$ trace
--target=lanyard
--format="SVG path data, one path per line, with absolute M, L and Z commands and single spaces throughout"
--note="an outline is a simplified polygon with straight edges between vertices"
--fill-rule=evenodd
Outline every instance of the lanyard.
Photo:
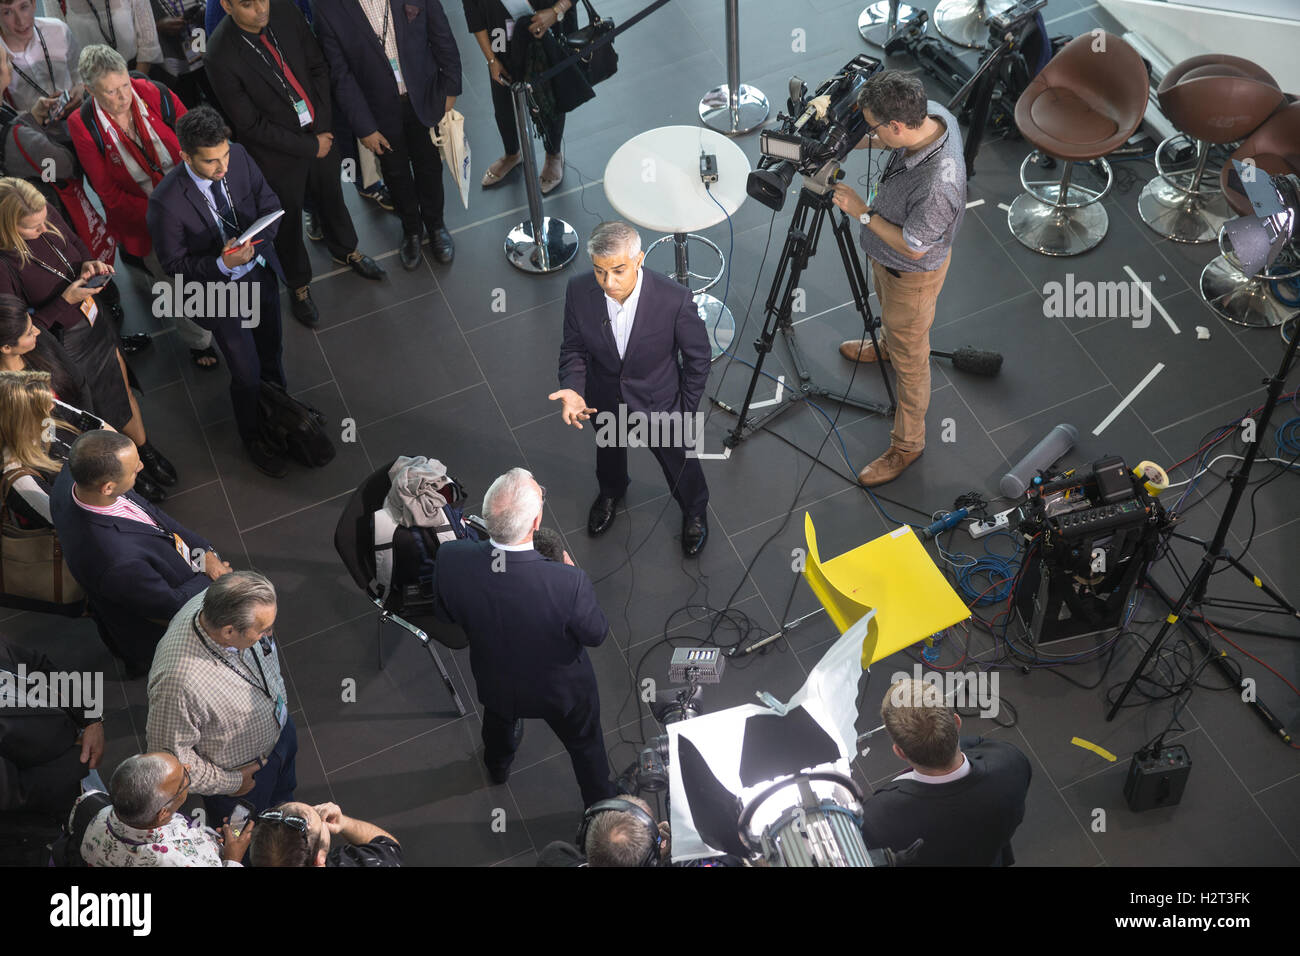
M 227 667 L 239 677 L 251 686 L 260 691 L 270 700 L 274 701 L 269 691 L 269 684 L 260 661 L 254 653 L 254 660 L 257 665 L 262 684 L 259 685 L 233 665 L 225 656 L 217 653 L 207 642 L 203 633 L 198 624 L 198 612 L 192 622 L 192 627 L 200 642 L 210 654 Z
M 46 243 L 57 255 L 69 272 L 65 274 L 57 269 L 48 265 L 36 256 L 29 246 L 29 251 L 33 262 L 50 273 L 70 283 L 75 282 L 75 271 L 65 256 L 53 243 L 46 239 Z
M 105 13 L 108 25 L 108 31 L 105 33 L 104 24 L 101 22 L 99 13 L 92 0 L 86 0 L 87 5 L 94 16 L 99 30 L 111 47 L 116 47 L 116 34 L 115 27 L 112 20 L 111 0 L 105 0 Z
M 383 0 L 384 4 L 383 31 L 379 36 L 381 44 L 387 56 L 386 49 L 387 36 L 389 31 L 390 11 L 391 9 L 389 0 Z
M 131 146 L 135 147 L 133 151 L 137 161 L 143 161 L 156 176 L 164 176 L 164 172 L 149 154 L 153 149 L 146 150 L 142 141 L 136 137 L 135 122 L 136 116 L 134 103 L 131 108 L 132 118 L 127 127 L 120 126 L 109 116 L 110 120 Z
M 205 201 L 216 215 L 222 225 L 223 232 L 228 229 L 232 230 L 231 235 L 224 238 L 237 238 L 241 231 L 237 213 L 223 177 L 217 184 L 223 191 L 234 221 L 228 220 L 215 205 L 207 191 L 202 191 Z
M 940 142 L 919 162 L 911 169 L 915 169 L 927 163 L 942 151 L 948 140 L 951 131 L 947 131 Z M 890 179 L 906 170 L 906 161 L 904 156 L 903 162 L 896 166 L 891 165 L 881 177 L 878 185 L 882 185 Z
M 185 0 L 180 0 L 179 5 L 174 4 L 169 0 L 161 0 L 161 4 L 167 12 L 178 18 L 184 19 L 185 15 Z
M 297 97 L 287 82 L 286 61 L 272 31 L 268 27 L 265 32 L 273 47 L 273 53 L 276 61 L 274 65 L 267 58 L 261 47 L 249 39 L 247 34 L 243 34 L 243 39 L 259 56 L 277 78 L 288 97 L 291 105 L 296 107 Z
M 39 26 L 34 25 L 35 32 L 41 45 L 44 57 L 50 77 L 52 89 L 56 92 L 48 92 L 23 70 L 11 59 L 11 65 L 14 71 L 31 86 L 35 88 L 42 96 L 48 98 L 54 96 L 57 91 L 57 83 L 47 45 Z

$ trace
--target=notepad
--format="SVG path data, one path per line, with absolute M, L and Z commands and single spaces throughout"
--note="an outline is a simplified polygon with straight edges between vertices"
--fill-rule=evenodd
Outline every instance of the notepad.
M 284 210 L 282 209 L 262 216 L 250 226 L 240 235 L 236 243 L 237 247 L 244 245 L 271 224 L 275 222 L 284 215 Z

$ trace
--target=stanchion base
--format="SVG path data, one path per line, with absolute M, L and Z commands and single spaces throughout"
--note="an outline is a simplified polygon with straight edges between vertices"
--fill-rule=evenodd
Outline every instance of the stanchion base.
M 711 346 L 711 359 L 715 360 L 725 353 L 732 343 L 735 333 L 735 322 L 731 311 L 718 299 L 706 293 L 701 293 L 693 297 L 699 316 L 706 326 Z
M 702 123 L 709 128 L 725 135 L 738 135 L 750 132 L 765 122 L 770 112 L 769 102 L 761 90 L 745 84 L 741 85 L 734 114 L 730 106 L 730 91 L 728 85 L 724 84 L 710 90 L 700 101 L 699 112 Z
M 505 240 L 505 253 L 511 264 L 522 271 L 535 274 L 544 274 L 560 270 L 573 260 L 578 251 L 578 234 L 565 220 L 554 217 L 543 217 L 542 224 L 544 237 L 541 243 L 534 241 L 532 220 L 526 220 L 512 228 Z
M 862 10 L 858 22 L 858 30 L 863 40 L 875 46 L 883 48 L 885 43 L 892 34 L 888 22 L 890 0 L 878 0 Z M 923 9 L 903 2 L 898 2 L 896 29 L 907 27 Z M 921 26 L 921 35 L 927 31 L 929 19 Z

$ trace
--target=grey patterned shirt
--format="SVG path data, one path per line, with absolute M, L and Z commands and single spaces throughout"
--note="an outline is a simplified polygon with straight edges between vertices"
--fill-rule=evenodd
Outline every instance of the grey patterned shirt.
M 274 639 L 267 654 L 260 644 L 236 653 L 199 634 L 196 618 L 203 605 L 204 592 L 190 599 L 176 614 L 157 647 L 148 679 L 149 706 L 146 735 L 148 752 L 169 750 L 190 767 L 192 792 L 202 795 L 232 794 L 243 785 L 239 767 L 270 754 L 282 730 L 276 718 L 276 700 L 288 700 Z
M 933 144 L 910 156 L 901 148 L 892 151 L 877 183 L 874 201 L 869 201 L 874 214 L 902 228 L 904 240 L 915 251 L 926 253 L 918 260 L 912 260 L 891 248 L 865 225 L 861 227 L 860 241 L 869 258 L 899 272 L 932 271 L 939 268 L 947 257 L 964 215 L 966 202 L 966 177 L 961 133 L 956 118 L 936 101 L 928 101 L 927 113 L 946 125 L 947 131 Z

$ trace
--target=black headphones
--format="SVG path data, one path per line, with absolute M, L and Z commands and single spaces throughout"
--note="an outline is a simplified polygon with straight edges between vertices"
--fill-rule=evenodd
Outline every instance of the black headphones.
M 599 801 L 586 809 L 576 839 L 577 846 L 580 852 L 586 855 L 586 839 L 592 820 L 603 812 L 621 812 L 629 814 L 644 826 L 651 839 L 651 845 L 646 857 L 637 865 L 641 867 L 658 866 L 661 841 L 661 835 L 656 822 L 645 810 L 630 801 L 618 797 Z

